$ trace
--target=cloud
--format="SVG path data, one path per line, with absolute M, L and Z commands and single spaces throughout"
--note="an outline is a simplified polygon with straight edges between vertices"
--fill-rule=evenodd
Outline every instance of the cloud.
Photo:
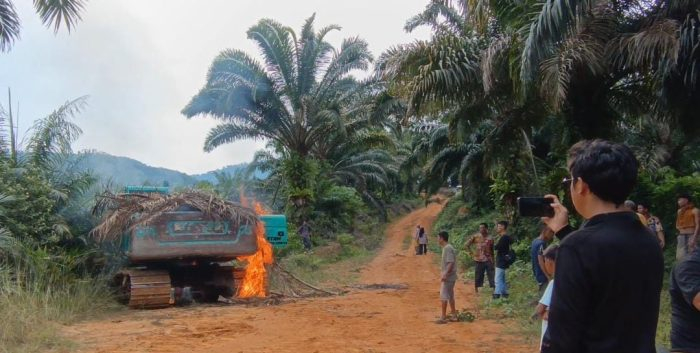
M 404 21 L 422 9 L 428 0 L 394 1 L 235 1 L 113 0 L 88 2 L 82 20 L 71 35 L 62 31 L 57 35 L 42 26 L 29 2 L 16 2 L 23 22 L 22 37 L 9 54 L 0 54 L 0 87 L 9 86 L 20 106 L 21 129 L 25 129 L 33 120 L 44 116 L 66 101 L 86 94 L 90 96 L 88 109 L 76 120 L 85 132 L 76 145 L 76 149 L 93 149 L 137 159 L 151 165 L 175 169 L 190 173 L 203 172 L 231 164 L 250 161 L 255 150 L 264 147 L 264 141 L 243 141 L 223 146 L 210 153 L 202 152 L 205 135 L 215 122 L 205 118 L 186 119 L 179 112 L 204 83 L 206 71 L 214 57 L 223 49 L 236 47 L 257 56 L 257 48 L 246 37 L 245 31 L 260 18 L 268 17 L 298 29 L 306 18 L 316 11 L 317 28 L 332 23 L 341 25 L 344 30 L 330 34 L 328 39 L 337 46 L 344 37 L 359 36 L 367 40 L 375 56 L 392 45 L 427 36 L 427 31 L 409 35 L 402 31 Z

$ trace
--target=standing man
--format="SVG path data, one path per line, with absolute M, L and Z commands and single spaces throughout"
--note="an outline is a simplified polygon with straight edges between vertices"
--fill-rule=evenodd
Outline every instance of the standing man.
M 673 352 L 700 353 L 700 251 L 695 251 L 677 264 L 672 272 L 671 277 L 670 290 L 672 311 L 671 328 L 671 344 Z
M 419 233 L 419 255 L 427 255 L 427 250 L 428 236 L 425 231 L 424 227 L 421 227 Z
M 495 285 L 495 290 L 493 296 L 494 299 L 502 298 L 507 298 L 509 295 L 506 280 L 506 270 L 511 264 L 513 259 L 508 258 L 511 256 L 510 252 L 512 243 L 513 241 L 511 236 L 507 234 L 508 222 L 506 221 L 499 221 L 496 228 L 499 238 L 495 246 L 496 254 Z
M 657 237 L 661 248 L 663 249 L 665 246 L 665 236 L 663 227 L 661 222 L 659 218 L 655 216 L 650 213 L 650 209 L 644 204 L 637 204 L 637 212 L 643 215 L 647 220 L 647 226 Z
M 697 239 L 700 228 L 700 210 L 693 205 L 691 196 L 687 193 L 683 193 L 678 196 L 677 202 L 679 207 L 677 214 L 676 227 L 678 231 L 676 255 L 676 259 L 679 261 L 683 259 L 686 255 L 695 250 L 697 243 Z
M 494 281 L 494 271 L 493 240 L 488 233 L 488 225 L 482 222 L 479 226 L 479 232 L 470 238 L 465 245 L 465 250 L 470 251 L 472 246 L 476 246 L 472 252 L 472 256 L 475 263 L 475 293 L 484 285 L 484 273 L 486 272 L 489 284 L 491 288 L 495 288 Z
M 420 255 L 420 245 L 419 241 L 421 226 L 418 224 L 416 227 L 414 235 L 414 243 L 415 253 L 416 255 Z
M 310 238 L 311 234 L 311 229 L 306 220 L 305 219 L 300 227 L 299 226 L 298 232 L 302 239 L 305 250 L 307 252 L 311 251 L 311 242 Z
M 543 256 L 544 250 L 552 240 L 554 236 L 554 234 L 548 226 L 543 225 L 539 236 L 532 241 L 530 252 L 533 275 L 538 285 L 538 290 L 540 294 L 542 294 L 549 281 L 547 276 L 544 271 L 544 258 Z
M 457 279 L 456 268 L 456 253 L 454 248 L 448 242 L 449 237 L 447 231 L 440 231 L 438 240 L 439 244 L 442 248 L 441 267 L 441 287 L 440 291 L 441 307 L 441 318 L 436 322 L 441 324 L 447 322 L 446 314 L 447 304 L 449 303 L 453 321 L 457 319 L 457 315 L 455 307 L 454 288 Z
M 656 353 L 655 340 L 664 268 L 663 260 L 657 240 L 639 220 L 636 214 L 624 207 L 623 203 L 637 183 L 638 162 L 628 146 L 601 140 L 579 142 L 570 148 L 567 162 L 570 176 L 564 180 L 576 210 L 587 222 L 576 232 L 568 225 L 568 211 L 553 194 L 545 196 L 553 199 L 554 217 L 543 219 L 561 241 L 556 261 L 555 285 L 549 310 L 548 327 L 543 340 L 541 353 Z

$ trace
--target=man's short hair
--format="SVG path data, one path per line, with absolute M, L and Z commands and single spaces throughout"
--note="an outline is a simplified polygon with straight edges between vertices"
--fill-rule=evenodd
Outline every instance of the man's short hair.
M 611 202 L 618 206 L 622 204 L 637 184 L 638 172 L 638 162 L 631 149 L 624 144 L 614 143 L 605 140 L 597 139 L 595 140 L 584 140 L 575 144 L 570 148 L 568 158 L 568 168 L 576 184 L 578 177 L 587 183 L 592 193 L 602 200 Z
M 678 195 L 678 198 L 684 198 L 688 200 L 688 202 L 692 202 L 692 197 L 689 193 L 685 192 L 683 192 Z
M 442 239 L 446 242 L 448 241 L 449 237 L 448 232 L 446 231 L 440 231 L 438 235 L 440 236 L 438 237 Z
M 550 244 L 543 252 L 543 257 L 552 260 L 556 260 L 557 255 L 559 247 L 559 245 L 557 244 Z
M 480 223 L 479 226 L 483 226 L 488 229 L 488 224 L 486 223 Z
M 637 206 L 634 201 L 630 200 L 625 200 L 624 202 L 624 206 L 629 208 L 635 211 Z
M 508 227 L 509 223 L 506 221 L 505 220 L 497 222 L 497 224 L 502 225 L 506 230 Z

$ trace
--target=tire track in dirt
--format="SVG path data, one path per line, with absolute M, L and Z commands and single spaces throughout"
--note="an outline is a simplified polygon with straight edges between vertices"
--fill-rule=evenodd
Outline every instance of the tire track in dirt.
M 422 224 L 430 235 L 430 241 L 437 241 L 430 227 L 443 206 L 431 204 L 409 214 L 389 225 L 384 246 L 361 274 L 361 283 L 407 284 L 409 288 L 401 290 L 358 290 L 342 296 L 310 299 L 277 306 L 247 308 L 238 306 L 199 306 L 151 311 L 130 311 L 107 320 L 87 322 L 64 328 L 67 337 L 79 343 L 81 352 L 124 353 L 157 352 L 211 352 L 215 353 L 244 352 L 306 352 L 310 353 L 341 352 L 437 352 L 512 353 L 535 352 L 536 346 L 516 336 L 505 334 L 503 325 L 489 320 L 477 320 L 471 323 L 451 323 L 439 326 L 433 322 L 439 314 L 439 272 L 432 254 L 416 257 L 412 248 L 404 250 L 404 239 L 412 234 L 416 224 Z M 474 284 L 457 282 L 456 290 L 457 307 L 476 311 L 477 299 L 471 289 Z

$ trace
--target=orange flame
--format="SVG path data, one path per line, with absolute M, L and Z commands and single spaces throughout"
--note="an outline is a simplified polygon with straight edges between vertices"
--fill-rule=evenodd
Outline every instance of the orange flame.
M 238 297 L 242 298 L 261 297 L 267 296 L 267 270 L 266 265 L 270 265 L 274 262 L 272 249 L 272 245 L 267 240 L 265 234 L 265 227 L 263 222 L 258 220 L 254 230 L 258 245 L 258 250 L 254 255 L 239 257 L 238 261 L 247 261 L 247 265 L 245 274 L 238 292 Z M 259 202 L 254 202 L 254 210 L 257 215 L 263 215 L 268 213 Z M 241 194 L 241 204 L 246 207 L 250 207 L 250 201 Z

